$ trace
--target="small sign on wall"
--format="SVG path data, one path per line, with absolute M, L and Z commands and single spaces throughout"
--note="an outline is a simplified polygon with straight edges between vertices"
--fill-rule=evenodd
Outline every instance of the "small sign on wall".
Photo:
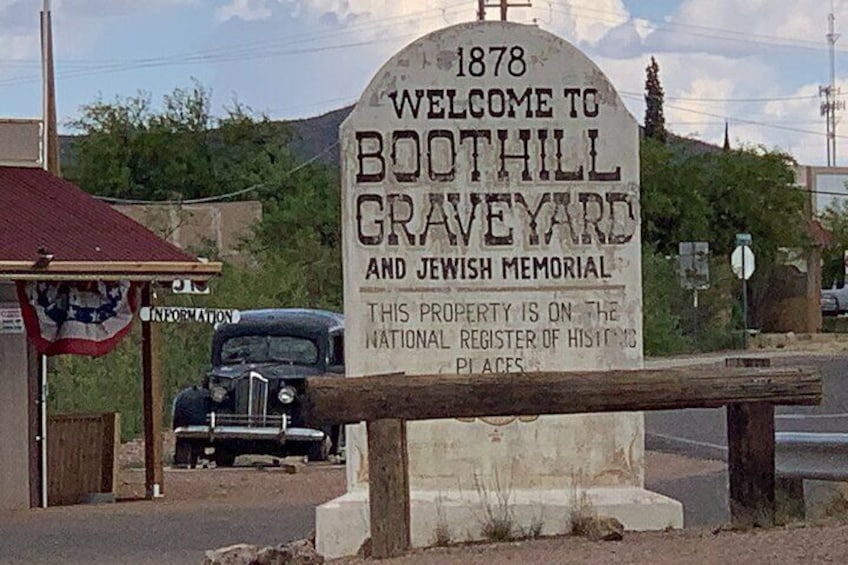
M 3 308 L 0 308 L 0 334 L 23 334 L 25 330 L 23 320 L 21 309 L 17 307 L 7 307 Z

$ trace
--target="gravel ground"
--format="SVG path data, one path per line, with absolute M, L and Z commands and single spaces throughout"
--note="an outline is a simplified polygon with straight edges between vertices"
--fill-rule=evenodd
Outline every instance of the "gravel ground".
M 825 527 L 788 528 L 743 532 L 720 532 L 716 534 L 709 531 L 689 530 L 666 532 L 626 533 L 624 540 L 617 542 L 591 542 L 583 539 L 571 537 L 488 545 L 477 545 L 452 548 L 438 548 L 414 553 L 398 558 L 376 561 L 355 558 L 329 561 L 334 565 L 351 565 L 367 563 L 379 563 L 383 565 L 436 565 L 461 563 L 465 565 L 541 564 L 696 565 L 719 563 L 723 565 L 753 565 L 846 563 L 848 559 L 848 525 L 834 525 Z

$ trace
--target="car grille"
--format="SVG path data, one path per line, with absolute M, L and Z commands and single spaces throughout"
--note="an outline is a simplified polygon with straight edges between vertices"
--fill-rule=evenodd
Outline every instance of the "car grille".
M 213 427 L 224 426 L 270 427 L 285 429 L 290 425 L 291 421 L 290 417 L 284 414 L 280 414 L 259 416 L 250 416 L 246 414 L 237 414 L 221 413 L 211 412 L 207 418 L 207 423 Z
M 234 415 L 245 420 L 248 425 L 268 425 L 267 416 L 269 385 L 268 379 L 253 371 L 248 372 L 234 381 L 232 391 L 234 395 Z

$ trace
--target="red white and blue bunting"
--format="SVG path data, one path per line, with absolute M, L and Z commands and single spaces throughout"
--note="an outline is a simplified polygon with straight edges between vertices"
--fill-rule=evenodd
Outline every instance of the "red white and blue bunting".
M 111 351 L 130 330 L 137 307 L 137 286 L 129 281 L 106 282 L 98 281 L 58 282 L 17 282 L 18 296 L 28 337 L 39 352 L 45 355 L 73 354 L 100 357 Z

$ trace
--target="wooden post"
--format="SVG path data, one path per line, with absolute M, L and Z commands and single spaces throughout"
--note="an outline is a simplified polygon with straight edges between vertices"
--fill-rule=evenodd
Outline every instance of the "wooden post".
M 142 358 L 143 380 L 143 405 L 145 452 L 145 477 L 146 497 L 150 499 L 161 497 L 163 493 L 162 434 L 162 407 L 160 385 L 159 329 L 157 325 L 150 322 L 142 322 Z M 142 289 L 142 307 L 152 307 L 152 283 L 145 283 Z
M 371 538 L 371 556 L 378 559 L 396 556 L 405 552 L 410 547 L 410 501 L 406 439 L 406 421 L 397 419 L 367 421 L 370 520 Z
M 394 375 L 364 376 L 353 379 L 309 377 L 301 400 L 304 419 L 319 425 L 326 425 L 388 419 L 416 420 L 521 415 L 565 414 L 625 411 L 663 410 L 683 408 L 714 408 L 736 403 L 759 402 L 781 405 L 816 405 L 822 401 L 822 382 L 814 369 L 773 368 L 741 369 L 737 368 L 693 367 L 670 369 L 444 375 Z
M 731 520 L 734 524 L 747 527 L 754 526 L 768 527 L 774 525 L 775 503 L 775 458 L 774 405 L 767 403 L 728 404 L 727 408 L 728 458 Z
M 43 494 L 44 482 L 48 480 L 44 475 L 42 444 L 45 440 L 44 435 L 46 430 L 42 430 L 42 411 L 46 409 L 41 400 L 41 357 L 34 345 L 27 339 L 27 374 L 28 408 L 29 450 L 29 495 L 31 508 L 41 507 L 43 503 Z
M 102 447 L 102 461 L 101 492 L 115 494 L 118 483 L 118 473 L 117 456 L 120 446 L 120 413 L 110 412 L 102 415 L 103 428 Z
M 804 490 L 804 480 L 801 478 L 787 477 L 777 477 L 776 480 L 776 512 L 783 515 L 786 519 L 796 521 L 803 521 L 806 517 L 806 504 Z

